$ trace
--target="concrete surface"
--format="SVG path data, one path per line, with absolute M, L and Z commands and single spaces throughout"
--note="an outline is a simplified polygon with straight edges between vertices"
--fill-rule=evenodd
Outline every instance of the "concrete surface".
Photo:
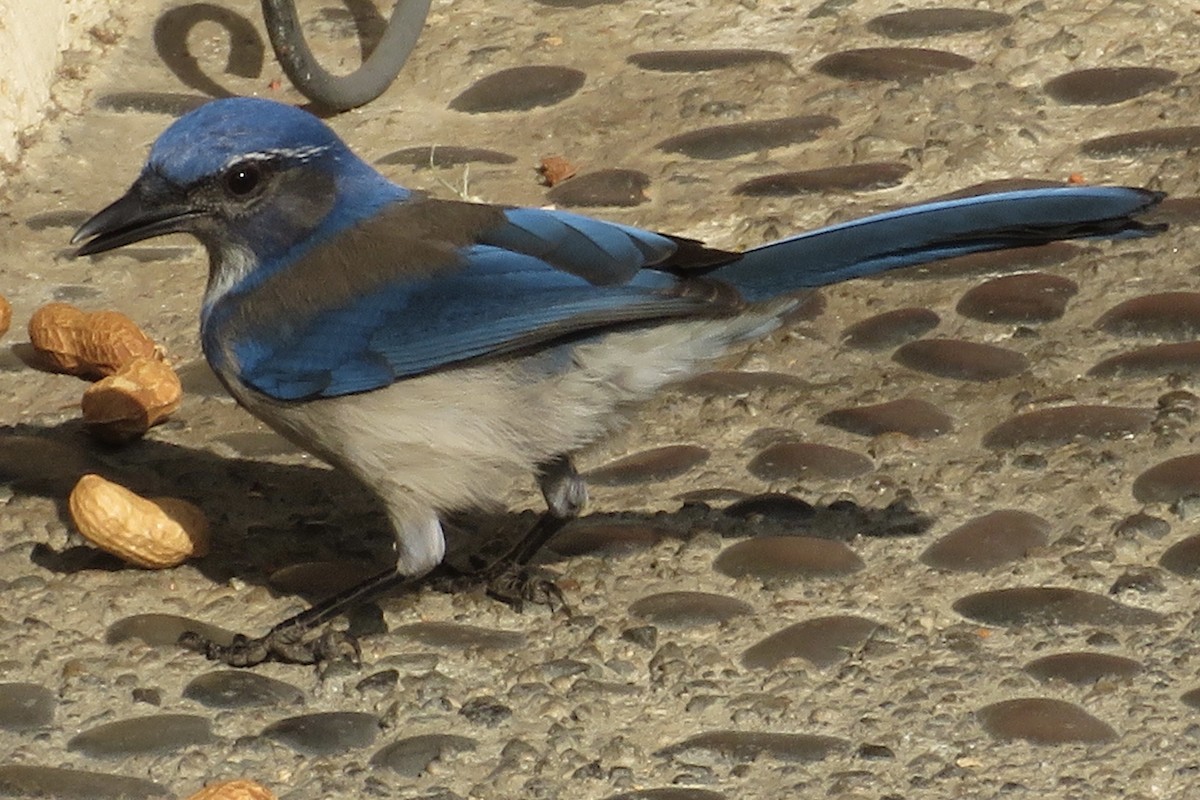
M 1196 335 L 1198 58 L 1199 17 L 1187 2 L 992 3 L 1002 20 L 950 13 L 880 22 L 901 7 L 880 0 L 714 3 L 497 0 L 436 3 L 413 60 L 383 99 L 329 122 L 370 161 L 422 144 L 487 148 L 510 156 L 430 168 L 429 157 L 399 155 L 379 167 L 400 183 L 436 193 L 527 205 L 549 201 L 534 168 L 542 157 L 562 154 L 587 174 L 618 167 L 643 173 L 646 202 L 586 209 L 589 213 L 736 247 L 989 180 L 1020 178 L 1152 186 L 1180 198 L 1160 213 L 1173 227 L 1155 239 L 1044 250 L 830 287 L 791 328 L 721 367 L 762 375 L 716 374 L 652 403 L 628 431 L 580 457 L 588 471 L 633 455 L 595 477 L 591 515 L 553 544 L 546 566 L 557 571 L 575 615 L 514 611 L 478 595 L 396 597 L 354 617 L 365 648 L 362 669 L 268 665 L 234 678 L 170 644 L 182 626 L 204 623 L 254 633 L 388 557 L 389 537 L 370 498 L 277 438 L 225 398 L 200 359 L 195 322 L 205 266 L 195 242 L 167 238 L 87 261 L 69 258 L 72 227 L 124 191 L 170 116 L 219 90 L 299 101 L 263 47 L 256 4 L 239 0 L 215 6 L 146 6 L 113 29 L 113 42 L 61 76 L 54 92 L 78 100 L 43 129 L 0 194 L 0 286 L 15 310 L 0 365 L 0 797 L 184 797 L 215 778 L 252 777 L 284 797 L 659 798 L 1190 798 L 1198 787 L 1197 578 Z M 92 443 L 77 421 L 81 381 L 28 368 L 23 326 L 37 306 L 56 299 L 128 313 L 169 351 L 188 392 L 180 413 L 137 445 L 115 450 Z M 162 573 L 128 569 L 83 547 L 65 512 L 65 493 L 90 470 L 149 494 L 185 496 L 211 516 L 216 544 L 208 558 Z M 656 148 L 665 138 L 707 127 L 809 114 L 836 117 L 816 138 L 709 159 Z M 449 106 L 478 79 L 526 64 L 577 68 L 586 78 L 569 97 L 532 84 L 530 109 L 467 114 Z M 325 64 L 356 63 L 355 23 L 342 6 L 301 6 Z M 891 167 L 826 174 L 825 190 L 777 198 L 733 193 L 739 184 L 774 173 L 880 162 Z M 772 51 L 667 72 L 626 60 L 639 52 L 722 47 Z M 874 428 L 819 423 L 826 413 L 913 399 Z M 865 47 L 933 47 L 971 60 L 934 56 L 932 77 L 913 76 L 928 53 L 821 59 Z M 843 342 L 846 327 L 906 307 L 920 310 L 873 322 L 879 350 Z M 739 517 L 721 509 L 765 492 L 786 493 Z M 1105 359 L 1164 344 L 1135 364 L 1092 370 Z M 749 140 L 740 129 L 717 132 L 717 150 L 736 151 Z M 503 498 L 513 510 L 538 507 L 531 484 Z M 528 520 L 515 516 L 462 529 L 512 532 Z M 1145 71 L 1054 78 L 1097 67 L 1153 68 Z M 997 287 L 997 275 L 1045 272 Z M 902 39 L 906 19 L 924 34 Z

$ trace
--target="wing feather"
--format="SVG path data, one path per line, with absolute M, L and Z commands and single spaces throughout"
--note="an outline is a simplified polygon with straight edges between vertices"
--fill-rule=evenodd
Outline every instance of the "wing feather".
M 730 313 L 738 300 L 727 293 L 690 290 L 695 283 L 666 271 L 648 269 L 674 255 L 678 245 L 670 237 L 564 212 L 533 209 L 504 209 L 420 198 L 402 203 L 319 246 L 239 295 L 236 289 L 216 304 L 205 326 L 218 327 L 240 381 L 279 401 L 336 396 L 378 389 L 393 382 L 468 361 L 546 344 L 570 335 L 653 319 Z

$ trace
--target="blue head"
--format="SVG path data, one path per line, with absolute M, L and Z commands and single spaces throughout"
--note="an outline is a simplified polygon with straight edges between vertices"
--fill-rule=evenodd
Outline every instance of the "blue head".
M 323 122 L 305 111 L 273 101 L 251 98 L 230 98 L 210 102 L 175 121 L 154 143 L 144 170 L 125 195 L 83 224 L 72 241 L 85 241 L 79 255 L 102 252 L 151 237 L 174 232 L 188 232 L 200 239 L 210 252 L 210 293 L 214 286 L 229 287 L 255 268 L 268 268 L 377 211 L 380 206 L 406 194 L 359 159 Z

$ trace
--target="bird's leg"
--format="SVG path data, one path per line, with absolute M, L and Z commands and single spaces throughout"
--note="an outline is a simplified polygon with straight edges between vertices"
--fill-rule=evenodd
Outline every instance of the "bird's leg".
M 547 509 L 525 535 L 505 554 L 489 565 L 474 571 L 462 571 L 443 562 L 435 571 L 433 585 L 446 591 L 460 591 L 466 588 L 483 585 L 491 596 L 520 610 L 525 601 L 567 609 L 562 593 L 553 581 L 528 566 L 536 553 L 564 526 L 579 515 L 588 500 L 586 484 L 575 468 L 569 456 L 561 455 L 539 466 L 538 482 L 547 503 Z
M 525 535 L 501 558 L 477 571 L 462 571 L 443 562 L 431 572 L 417 576 L 403 574 L 394 566 L 344 590 L 277 624 L 264 636 L 253 638 L 238 634 L 229 645 L 221 644 L 193 632 L 185 632 L 178 641 L 182 646 L 203 654 L 209 659 L 237 667 L 250 667 L 266 661 L 307 664 L 344 658 L 357 662 L 361 653 L 354 637 L 340 631 L 328 630 L 315 639 L 311 637 L 313 631 L 353 607 L 397 591 L 409 591 L 427 584 L 443 590 L 456 591 L 484 585 L 490 595 L 519 609 L 526 602 L 566 608 L 562 593 L 552 581 L 527 566 L 542 546 L 568 522 L 578 516 L 587 500 L 586 485 L 567 456 L 561 456 L 541 465 L 538 478 L 548 509 Z
M 238 633 L 229 645 L 220 644 L 193 632 L 185 632 L 179 639 L 179 645 L 203 654 L 210 660 L 219 661 L 235 667 L 250 667 L 266 661 L 307 664 L 346 658 L 357 663 L 361 657 L 357 642 L 350 634 L 330 629 L 314 640 L 309 635 L 320 626 L 353 607 L 402 588 L 411 589 L 421 583 L 424 577 L 404 575 L 394 566 L 376 574 L 359 583 L 344 590 L 277 624 L 265 636 L 250 638 Z

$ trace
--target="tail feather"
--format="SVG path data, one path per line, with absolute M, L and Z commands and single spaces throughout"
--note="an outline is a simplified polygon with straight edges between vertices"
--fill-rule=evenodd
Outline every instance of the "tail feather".
M 977 252 L 1033 245 L 1062 239 L 1139 237 L 1156 233 L 1166 226 L 1142 224 L 1131 217 L 1159 203 L 1164 194 L 1136 188 L 1073 186 L 1009 191 L 911 206 L 804 233 L 746 251 L 740 259 L 711 273 L 737 287 L 748 301 L 758 301 L 803 288 L 819 286 L 889 270 Z

